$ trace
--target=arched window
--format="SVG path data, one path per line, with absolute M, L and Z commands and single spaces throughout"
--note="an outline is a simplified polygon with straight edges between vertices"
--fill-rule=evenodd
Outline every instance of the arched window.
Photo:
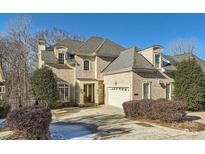
M 89 60 L 84 60 L 84 70 L 90 70 L 90 64 Z

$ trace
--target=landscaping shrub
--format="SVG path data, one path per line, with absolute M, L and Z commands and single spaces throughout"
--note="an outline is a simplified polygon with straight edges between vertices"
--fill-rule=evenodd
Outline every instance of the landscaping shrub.
M 176 100 L 179 100 L 186 101 L 187 105 L 187 109 L 193 111 L 203 110 L 203 109 L 205 105 L 205 77 L 201 67 L 200 66 L 196 61 L 194 57 L 192 59 L 190 56 L 190 58 L 177 64 L 177 70 L 175 73 L 174 92 L 174 96 Z
M 7 115 L 10 109 L 10 106 L 7 104 L 3 102 L 0 102 L 0 119 L 3 118 L 5 118 Z
M 182 119 L 186 114 L 186 104 L 182 102 L 178 101 L 174 101 L 152 100 L 138 100 L 140 101 L 134 100 L 136 101 L 132 101 L 124 102 L 123 105 L 124 112 L 127 118 L 128 117 L 141 118 L 155 120 L 161 120 L 167 122 L 177 122 L 182 120 Z
M 8 113 L 7 118 L 7 122 L 10 130 L 12 130 L 19 136 L 25 139 L 49 139 L 49 125 L 51 121 L 52 116 L 51 112 L 49 108 L 45 108 L 37 106 L 33 106 L 35 107 L 24 107 L 17 109 L 14 110 Z
M 55 104 L 59 99 L 59 94 L 57 86 L 57 82 L 53 73 L 52 70 L 46 67 L 42 67 L 44 68 L 38 69 L 35 71 L 34 72 L 31 79 L 33 93 L 35 97 L 36 100 L 42 105 L 42 104 L 47 106 L 50 104 Z

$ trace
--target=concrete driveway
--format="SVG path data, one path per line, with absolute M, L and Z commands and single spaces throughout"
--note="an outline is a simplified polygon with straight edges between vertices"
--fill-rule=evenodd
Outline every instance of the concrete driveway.
M 106 105 L 101 106 L 93 108 L 80 108 L 82 109 L 77 108 L 73 109 L 67 108 L 56 110 L 53 111 L 54 115 L 54 122 L 59 121 L 75 123 L 83 123 L 93 125 L 95 125 L 97 129 L 97 134 L 96 139 L 101 139 L 122 140 L 155 140 L 163 139 L 167 140 L 174 139 L 178 140 L 187 139 L 205 139 L 205 132 L 189 132 L 185 130 L 178 130 L 160 126 L 152 124 L 142 123 L 124 118 L 124 115 L 122 109 Z

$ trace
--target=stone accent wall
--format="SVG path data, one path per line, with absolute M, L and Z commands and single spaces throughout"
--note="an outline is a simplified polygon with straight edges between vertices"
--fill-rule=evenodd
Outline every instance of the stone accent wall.
M 103 80 L 103 76 L 101 72 L 114 60 L 114 58 L 100 57 L 96 57 L 96 64 L 95 77 L 96 79 Z
M 102 104 L 104 104 L 104 86 L 103 81 L 98 81 L 98 86 L 99 84 L 98 89 L 98 96 L 99 102 L 97 103 Z

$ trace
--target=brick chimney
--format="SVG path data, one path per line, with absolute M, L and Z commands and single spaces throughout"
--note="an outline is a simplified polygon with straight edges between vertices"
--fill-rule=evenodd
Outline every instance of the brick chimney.
M 41 68 L 44 62 L 43 60 L 42 62 L 42 51 L 45 51 L 46 49 L 46 41 L 42 39 L 39 39 L 38 42 L 38 59 L 39 63 L 38 64 L 38 68 Z

